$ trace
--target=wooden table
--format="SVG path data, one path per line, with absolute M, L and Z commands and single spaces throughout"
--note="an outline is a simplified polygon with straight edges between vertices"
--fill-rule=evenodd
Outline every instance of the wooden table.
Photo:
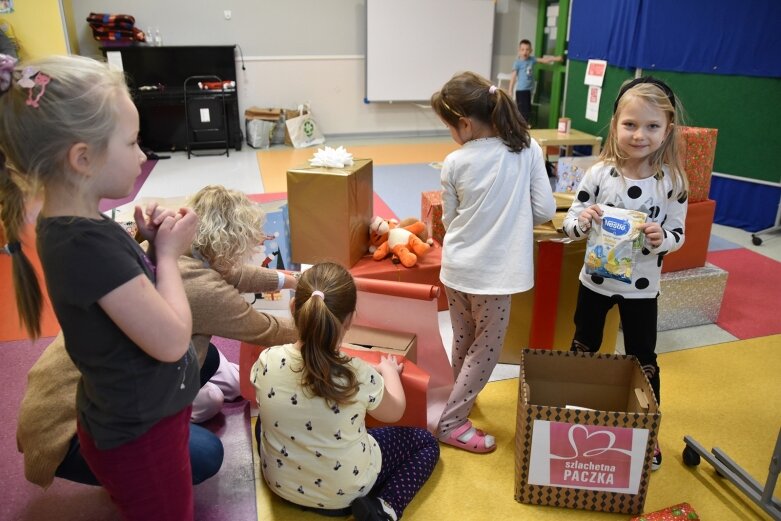
M 544 155 L 547 160 L 547 146 L 563 146 L 567 148 L 567 154 L 571 156 L 571 147 L 577 145 L 588 145 L 592 146 L 592 155 L 599 155 L 601 146 L 602 138 L 598 136 L 591 135 L 584 132 L 572 129 L 567 133 L 560 133 L 555 129 L 531 129 L 530 134 L 539 144 L 542 147 Z

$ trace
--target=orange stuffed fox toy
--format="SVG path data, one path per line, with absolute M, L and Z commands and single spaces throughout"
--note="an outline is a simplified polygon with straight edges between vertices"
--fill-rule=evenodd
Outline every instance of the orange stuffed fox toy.
M 370 247 L 369 251 L 373 253 L 374 260 L 380 261 L 392 254 L 397 258 L 401 264 L 408 268 L 415 266 L 418 257 L 426 254 L 430 247 L 431 239 L 424 240 L 426 236 L 425 224 L 413 218 L 406 219 L 400 223 L 394 219 L 386 220 L 378 216 L 372 220 L 370 227 Z

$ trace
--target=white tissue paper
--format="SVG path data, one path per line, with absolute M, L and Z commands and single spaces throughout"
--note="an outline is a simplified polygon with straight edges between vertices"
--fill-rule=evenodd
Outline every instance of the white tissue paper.
M 319 148 L 310 161 L 309 159 L 310 166 L 317 167 L 329 167 L 342 168 L 353 165 L 353 156 L 342 145 L 335 149 L 327 146 L 324 148 Z

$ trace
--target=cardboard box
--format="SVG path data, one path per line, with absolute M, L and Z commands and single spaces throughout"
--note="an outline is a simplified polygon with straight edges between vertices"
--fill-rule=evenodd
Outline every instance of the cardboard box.
M 357 325 L 353 325 L 347 332 L 344 337 L 343 341 L 347 347 L 357 351 L 371 351 L 392 354 L 398 356 L 403 356 L 407 359 L 413 362 L 417 362 L 417 341 L 416 334 L 397 331 L 392 331 L 365 326 Z
M 682 521 L 699 520 L 700 518 L 694 509 L 687 503 L 682 503 L 660 510 L 631 518 L 630 521 Z
M 299 167 L 287 171 L 288 210 L 293 263 L 310 264 L 326 261 L 337 262 L 348 268 L 352 266 L 369 250 L 369 226 L 373 211 L 373 188 L 372 161 L 368 159 L 357 159 L 352 166 L 343 168 Z
M 649 382 L 636 359 L 628 356 L 591 354 L 543 350 L 523 350 L 521 361 L 516 437 L 515 497 L 518 502 L 630 514 L 641 514 L 648 489 L 651 462 L 661 419 L 661 414 Z
M 681 126 L 679 130 L 680 139 L 680 155 L 689 183 L 689 202 L 694 203 L 708 199 L 713 167 L 718 129 Z
M 441 245 L 445 234 L 445 229 L 442 220 L 443 211 L 442 202 L 442 191 L 428 191 L 421 194 L 421 221 L 425 224 L 428 235 Z
M 658 308 L 657 331 L 662 331 L 715 323 L 718 318 L 727 282 L 728 272 L 716 266 L 707 263 L 704 267 L 683 270 L 662 274 L 660 284 L 660 295 L 658 299 Z

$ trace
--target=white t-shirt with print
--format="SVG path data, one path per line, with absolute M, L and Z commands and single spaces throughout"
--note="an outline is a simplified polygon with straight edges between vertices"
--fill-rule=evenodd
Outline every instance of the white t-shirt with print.
M 365 495 L 375 482 L 381 466 L 381 452 L 376 442 L 367 432 L 364 421 L 366 412 L 377 407 L 383 398 L 384 382 L 379 373 L 370 365 L 358 358 L 352 359 L 348 366 L 356 373 L 359 389 L 351 404 L 330 407 L 321 397 L 308 397 L 301 384 L 301 353 L 292 343 L 270 348 L 262 352 L 251 371 L 251 380 L 255 386 L 261 424 L 261 466 L 263 475 L 269 487 L 278 495 L 294 503 L 317 508 L 334 509 L 347 507 L 355 498 Z

